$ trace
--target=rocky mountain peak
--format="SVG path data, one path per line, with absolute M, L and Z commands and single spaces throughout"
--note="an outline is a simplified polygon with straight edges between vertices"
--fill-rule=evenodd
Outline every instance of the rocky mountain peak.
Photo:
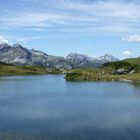
M 13 47 L 16 48 L 24 49 L 24 47 L 22 45 L 18 44 L 14 44 Z
M 1 43 L 0 45 L 0 49 L 4 48 L 8 48 L 11 47 L 9 44 L 5 43 Z
M 67 57 L 68 58 L 72 57 L 76 57 L 80 56 L 83 57 L 87 57 L 87 55 L 75 53 L 69 53 Z
M 107 62 L 117 61 L 118 59 L 111 55 L 112 54 L 107 54 L 98 58 L 92 57 L 90 57 L 84 54 L 73 53 L 67 54 L 69 55 L 65 58 L 63 57 L 53 56 L 49 55 L 44 52 L 32 49 L 33 50 L 30 50 L 26 48 L 19 44 L 14 44 L 16 45 L 11 46 L 5 43 L 4 44 L 0 44 L 0 61 L 3 62 L 10 63 L 18 65 L 36 65 L 49 67 L 58 68 L 73 68 L 98 67 L 103 66 L 101 65 Z
M 110 54 L 105 54 L 105 55 L 98 58 L 101 60 L 105 60 L 110 62 L 114 61 L 118 61 L 119 59 Z
M 84 60 L 88 58 L 88 56 L 87 55 L 75 53 L 71 53 L 67 55 L 69 56 L 66 57 L 66 59 L 72 61 L 70 62 L 75 61 L 86 61 Z
M 33 55 L 40 56 L 49 56 L 44 52 L 38 50 L 32 49 L 31 49 L 30 51 Z

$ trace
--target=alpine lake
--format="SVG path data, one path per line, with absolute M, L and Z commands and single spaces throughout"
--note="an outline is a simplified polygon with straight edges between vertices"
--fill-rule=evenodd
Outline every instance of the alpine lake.
M 133 83 L 111 82 L 66 82 L 63 75 L 45 75 L 40 76 L 9 76 L 0 78 L 0 140 L 140 140 L 140 84 Z

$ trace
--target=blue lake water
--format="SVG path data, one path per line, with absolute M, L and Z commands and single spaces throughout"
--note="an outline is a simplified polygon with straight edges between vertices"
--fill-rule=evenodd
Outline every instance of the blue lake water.
M 140 140 L 140 85 L 136 84 L 113 82 L 66 82 L 64 79 L 64 75 L 49 75 L 45 76 L 23 76 L 1 77 L 0 80 L 0 140 Z

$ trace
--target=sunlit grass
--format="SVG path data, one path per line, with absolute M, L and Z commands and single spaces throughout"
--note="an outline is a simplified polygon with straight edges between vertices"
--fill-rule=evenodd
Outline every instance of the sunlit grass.
M 53 69 L 44 67 L 34 66 L 16 66 L 2 63 L 0 65 L 0 76 L 16 75 L 38 75 L 51 74 L 49 73 L 53 74 L 57 74 L 61 73 L 59 69 Z

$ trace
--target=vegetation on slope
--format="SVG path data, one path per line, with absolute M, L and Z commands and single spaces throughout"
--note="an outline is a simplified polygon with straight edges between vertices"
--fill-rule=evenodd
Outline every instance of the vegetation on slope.
M 138 59 L 129 59 L 122 61 L 120 61 L 105 63 L 102 67 L 98 68 L 87 68 L 73 69 L 68 71 L 59 69 L 50 68 L 35 66 L 16 66 L 11 64 L 7 64 L 2 62 L 0 62 L 0 76 L 17 75 L 34 75 L 53 74 L 57 74 L 66 73 L 65 79 L 68 81 L 137 81 L 135 82 L 140 81 L 140 58 L 136 58 Z
M 140 66 L 140 57 L 136 58 L 125 59 L 124 61 L 130 63 L 134 65 L 136 65 Z
M 129 63 L 135 66 L 138 71 L 140 70 L 140 57 L 136 58 L 132 58 L 124 60 L 124 61 Z
M 11 64 L 7 64 L 2 62 L 0 62 L 0 76 L 4 76 L 15 75 L 36 75 L 51 74 L 58 74 L 62 72 L 58 69 L 50 68 L 35 66 L 15 66 Z
M 102 67 L 95 69 L 74 69 L 67 73 L 65 77 L 66 80 L 69 81 L 137 81 L 135 82 L 140 81 L 140 67 L 135 62 L 134 65 L 132 61 L 132 63 L 130 63 L 126 61 L 115 61 L 117 62 L 113 62 L 105 63 Z

